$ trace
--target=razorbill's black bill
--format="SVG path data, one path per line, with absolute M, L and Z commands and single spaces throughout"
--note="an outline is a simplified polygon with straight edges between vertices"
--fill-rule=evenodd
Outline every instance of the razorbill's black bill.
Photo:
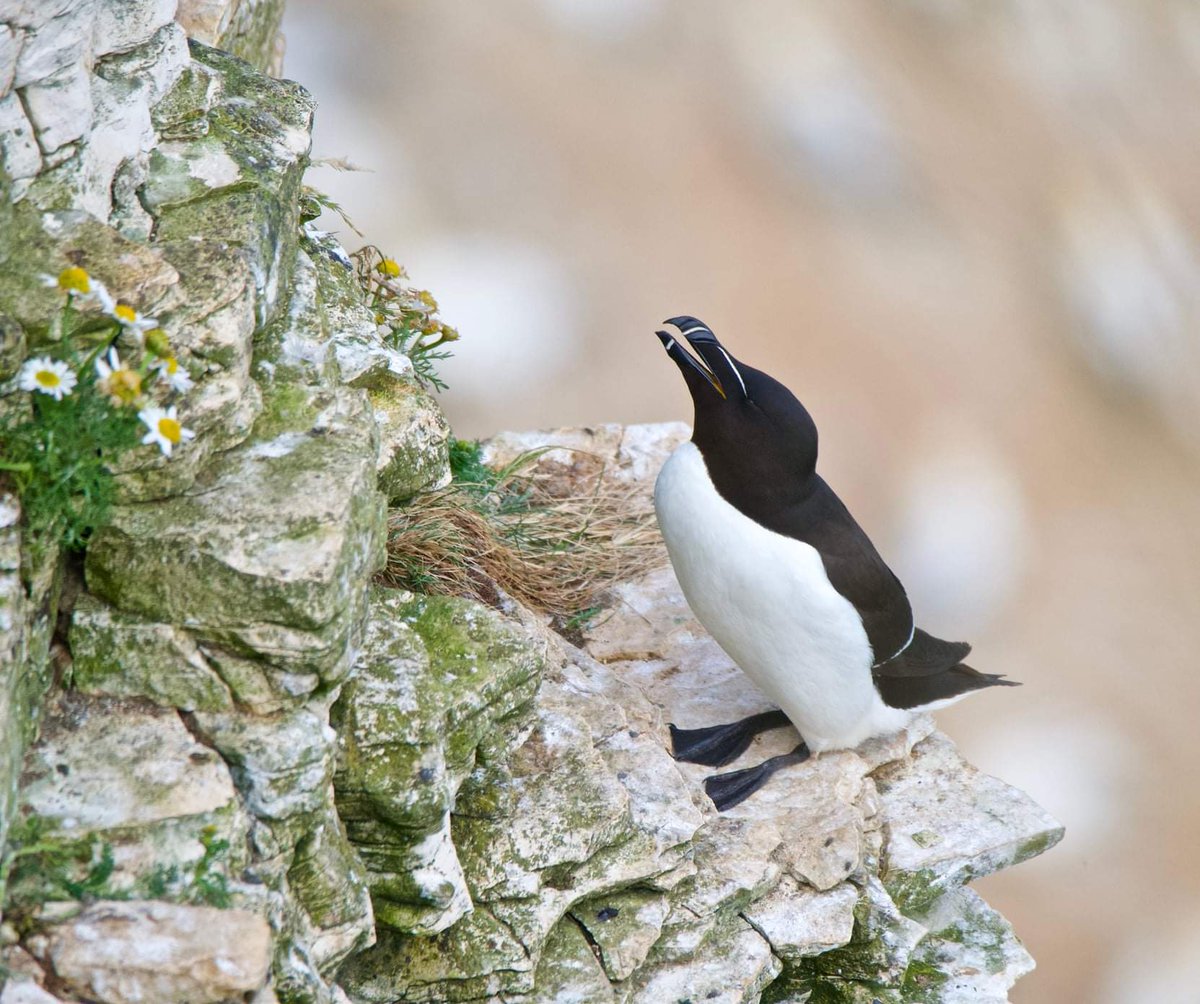
M 916 713 L 941 708 L 978 689 L 1014 683 L 962 664 L 971 646 L 937 639 L 916 627 L 905 590 L 835 493 L 816 472 L 818 438 L 815 423 L 798 399 L 777 380 L 734 359 L 707 326 L 691 316 L 668 319 L 681 335 L 656 332 L 687 383 L 695 408 L 693 438 L 676 449 L 656 479 L 655 508 L 673 567 L 692 610 L 724 650 L 779 708 L 727 725 L 687 730 L 670 727 L 676 758 L 718 767 L 741 755 L 758 732 L 792 723 L 804 739 L 792 752 L 747 769 L 709 777 L 705 788 L 720 811 L 736 805 L 757 790 L 776 770 L 820 752 L 854 747 L 869 738 L 903 729 Z

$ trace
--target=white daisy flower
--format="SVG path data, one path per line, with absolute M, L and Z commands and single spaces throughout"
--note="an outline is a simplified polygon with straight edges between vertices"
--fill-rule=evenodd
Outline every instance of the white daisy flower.
M 132 306 L 122 302 L 117 302 L 109 307 L 105 307 L 105 312 L 114 318 L 126 329 L 133 333 L 139 340 L 143 338 L 146 332 L 157 327 L 158 319 L 139 314 Z
M 91 295 L 93 282 L 95 282 L 85 269 L 77 266 L 70 266 L 62 271 L 57 277 L 43 273 L 40 277 L 42 284 L 49 287 L 55 287 L 70 295 L 86 297 Z
M 116 349 L 112 346 L 107 353 L 107 358 L 97 358 L 95 364 L 98 376 L 97 388 L 119 405 L 127 405 L 136 403 L 142 397 L 141 378 L 140 374 L 121 363 Z
M 151 407 L 140 411 L 138 416 L 151 430 L 143 437 L 142 444 L 156 443 L 164 455 L 171 456 L 173 447 L 184 441 L 193 439 L 195 435 L 193 431 L 183 428 L 176 415 L 176 407 L 172 406 L 165 410 L 159 407 Z
M 45 286 L 58 289 L 68 294 L 71 299 L 80 303 L 97 302 L 105 312 L 112 314 L 115 303 L 104 284 L 80 266 L 70 266 L 56 276 L 44 273 L 39 276 L 41 283 Z
M 75 388 L 77 381 L 76 375 L 65 362 L 47 357 L 29 359 L 22 367 L 19 374 L 19 385 L 22 390 L 42 393 L 53 396 L 56 400 L 60 400 Z
M 87 299 L 97 302 L 102 311 L 110 316 L 114 316 L 114 312 L 116 308 L 116 303 L 104 284 L 93 278 L 91 282 L 92 290 Z
M 194 382 L 186 369 L 182 367 L 173 355 L 157 360 L 152 364 L 152 368 L 158 371 L 172 389 L 179 392 L 185 392 L 193 386 Z

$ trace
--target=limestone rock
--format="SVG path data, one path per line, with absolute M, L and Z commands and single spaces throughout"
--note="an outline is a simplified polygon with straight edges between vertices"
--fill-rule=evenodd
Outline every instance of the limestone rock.
M 44 989 L 45 972 L 37 960 L 17 943 L 0 948 L 0 971 L 5 981 L 0 987 L 0 1004 L 60 1004 L 59 999 Z
M 25 29 L 23 43 L 16 64 L 12 83 L 15 88 L 21 88 L 46 79 L 69 67 L 89 65 L 94 55 L 91 45 L 91 20 L 94 15 L 95 0 L 85 0 L 72 11 L 67 9 L 72 5 L 62 0 L 53 0 L 43 4 L 36 2 L 17 5 L 18 9 L 5 19 Z
M 49 708 L 40 737 L 27 754 L 21 793 L 22 814 L 40 817 L 45 840 L 75 847 L 101 846 L 112 863 L 89 876 L 110 894 L 156 889 L 185 897 L 205 894 L 192 885 L 198 879 L 221 886 L 245 861 L 244 847 L 249 822 L 238 802 L 228 768 L 214 751 L 194 740 L 176 713 L 143 702 L 81 697 L 66 693 Z M 22 900 L 62 899 L 94 858 L 95 852 L 81 864 L 69 861 L 33 868 L 14 877 L 12 896 Z M 217 857 L 207 851 L 217 839 L 226 849 Z
M 103 1004 L 157 1004 L 171 1000 L 213 1004 L 254 991 L 265 983 L 270 959 L 270 929 L 262 918 L 244 911 L 143 901 L 100 901 L 87 906 L 79 916 L 49 928 L 44 958 L 64 985 L 73 992 Z
M 77 262 L 141 312 L 157 317 L 194 386 L 179 399 L 180 418 L 197 436 L 168 461 L 150 447 L 120 457 L 118 513 L 90 548 L 92 590 L 79 598 L 60 667 L 71 667 L 78 691 L 55 699 L 40 741 L 27 753 L 19 837 L 29 851 L 15 863 L 7 900 L 22 920 L 23 944 L 60 968 L 52 987 L 97 1000 L 216 1000 L 253 994 L 258 1004 L 346 1004 L 332 981 L 341 962 L 373 941 L 374 923 L 366 871 L 333 805 L 334 740 L 327 714 L 357 656 L 371 576 L 383 559 L 384 499 L 377 489 L 380 433 L 391 429 L 383 463 L 391 476 L 420 488 L 445 476 L 445 424 L 429 399 L 395 429 L 372 409 L 367 392 L 387 395 L 411 377 L 411 362 L 382 342 L 344 255 L 300 231 L 300 197 L 314 103 L 297 84 L 271 80 L 227 53 L 186 41 L 172 0 L 17 0 L 7 6 L 0 31 L 0 313 L 0 365 L 5 376 L 58 336 L 48 324 L 61 300 L 38 276 Z M 0 503 L 0 844 L 6 840 L 24 748 L 36 730 L 57 611 L 58 552 L 32 557 L 22 547 L 15 504 Z M 90 937 L 116 960 L 120 942 L 79 921 L 84 901 L 130 898 L 137 915 L 118 918 L 145 947 L 155 926 L 203 948 L 192 921 L 238 927 L 236 910 L 201 916 L 188 908 L 237 906 L 256 925 L 253 977 L 224 983 L 197 957 L 160 984 L 75 950 Z M 500 752 L 493 736 L 456 746 L 508 705 L 529 703 L 541 665 L 530 657 L 520 680 L 506 673 L 473 711 L 460 701 L 446 760 L 460 783 L 478 749 Z M 276 34 L 283 3 L 242 0 L 222 6 L 215 43 L 263 63 L 277 58 Z M 427 841 L 412 840 L 419 884 L 457 860 L 450 832 L 450 792 Z M 472 660 L 480 665 L 500 649 L 484 642 Z M 124 334 L 121 357 L 135 348 Z
M 335 737 L 328 725 L 326 709 L 319 706 L 274 716 L 249 715 L 237 712 L 197 712 L 194 717 L 197 729 L 221 754 L 228 763 L 249 811 L 261 819 L 284 820 L 297 815 L 318 812 L 325 803 L 333 766 L 332 754 Z
M 194 640 L 179 628 L 119 612 L 85 594 L 74 609 L 70 634 L 75 685 L 82 693 L 146 697 L 161 705 L 188 710 L 212 711 L 230 707 L 232 700 L 229 689 L 207 661 Z
M 807 762 L 781 774 L 750 800 L 723 814 L 716 813 L 701 788 L 709 769 L 671 760 L 666 721 L 695 727 L 760 711 L 769 706 L 692 618 L 669 567 L 617 587 L 613 601 L 586 629 L 584 652 L 545 632 L 534 617 L 513 609 L 531 638 L 543 637 L 549 661 L 527 728 L 498 728 L 509 754 L 479 757 L 451 807 L 450 833 L 473 910 L 436 933 L 381 929 L 378 945 L 348 960 L 340 976 L 354 1001 L 634 1001 L 695 1000 L 799 1002 L 817 995 L 832 1001 L 991 1000 L 1028 969 L 1029 961 L 1005 923 L 960 884 L 1052 845 L 1062 828 L 1022 794 L 967 767 L 926 717 L 903 732 Z M 486 447 L 495 463 L 546 443 L 585 452 L 611 476 L 648 492 L 658 464 L 686 434 L 684 427 L 608 427 L 551 434 L 504 435 Z M 795 732 L 780 730 L 759 737 L 735 768 L 793 748 Z M 415 665 L 412 646 L 392 634 L 393 648 L 374 648 L 385 666 Z M 370 734 L 383 751 L 396 724 L 375 716 Z M 559 451 L 545 458 L 570 471 L 575 454 Z M 406 804 L 395 793 L 381 797 L 375 811 Z
M 907 981 L 911 987 L 936 992 L 941 1004 L 1006 1004 L 1011 981 L 1033 970 L 1034 961 L 1003 918 L 970 889 L 958 887 L 944 894 L 920 920 L 931 932 L 917 947 L 912 959 Z
M 963 760 L 947 737 L 935 734 L 915 749 L 911 760 L 888 765 L 876 775 L 888 837 L 884 881 L 894 899 L 907 911 L 920 911 L 945 890 L 1018 863 L 1050 848 L 1062 838 L 1063 828 L 1023 793 L 977 770 Z
M 536 972 L 533 992 L 521 999 L 528 1004 L 616 1004 L 618 997 L 584 932 L 574 920 L 567 916 L 556 926 L 547 939 Z
M 25 102 L 40 147 L 44 154 L 48 154 L 81 137 L 91 126 L 93 109 L 90 82 L 87 74 L 81 67 L 73 65 L 24 88 Z
M 195 637 L 237 652 L 253 653 L 272 669 L 336 680 L 348 670 L 345 647 L 361 613 L 361 582 L 381 561 L 383 507 L 374 491 L 373 423 L 359 392 L 330 391 L 307 433 L 285 432 L 264 442 L 251 442 L 222 455 L 202 473 L 193 491 L 155 504 L 120 506 L 89 548 L 86 567 L 89 588 L 121 609 L 162 621 L 188 624 Z
M 319 823 L 311 827 L 298 844 L 294 860 L 288 872 L 288 885 L 303 908 L 311 927 L 308 938 L 315 964 L 322 973 L 331 974 L 351 953 L 369 946 L 374 940 L 374 919 L 365 867 L 349 843 L 343 825 L 334 808 L 332 791 L 326 797 Z
M 136 304 L 145 314 L 172 309 L 179 302 L 178 274 L 156 249 L 128 239 L 79 210 L 55 210 L 40 214 L 23 204 L 17 208 L 13 237 L 21 242 L 22 255 L 0 265 L 0 305 L 24 327 L 34 345 L 42 345 L 48 336 L 48 320 L 61 306 L 60 293 L 45 287 L 38 275 L 45 273 L 56 275 L 67 262 L 75 261 L 102 280 L 115 298 Z
M 34 736 L 40 720 L 40 704 L 50 676 L 47 659 L 56 611 L 55 578 L 41 567 L 31 568 L 32 558 L 23 550 L 20 524 L 21 508 L 16 495 L 0 491 L 0 847 L 5 844 L 9 823 L 17 804 L 17 787 L 25 747 Z M 52 553 L 44 557 L 52 569 L 57 563 L 57 553 Z M 25 576 L 36 571 L 35 582 L 27 585 Z
M 378 922 L 405 931 L 437 933 L 471 910 L 471 902 L 450 834 L 450 808 L 477 755 L 498 755 L 504 751 L 494 734 L 497 722 L 519 716 L 533 697 L 540 676 L 542 655 L 497 614 L 475 604 L 449 598 L 415 598 L 379 588 L 372 593 L 370 620 L 356 672 L 334 709 L 333 721 L 339 732 L 338 768 L 335 782 L 339 812 L 368 869 Z
M 97 3 L 95 19 L 92 26 L 92 51 L 97 58 L 111 53 L 125 52 L 141 44 L 171 22 L 175 16 L 176 0 L 144 0 L 136 3 Z
M 47 991 L 36 983 L 11 978 L 0 991 L 0 1004 L 65 1004 L 62 1000 Z
M 747 907 L 743 914 L 748 922 L 770 943 L 774 952 L 784 961 L 793 962 L 800 958 L 820 954 L 847 944 L 853 935 L 854 910 L 859 898 L 858 890 L 849 883 L 843 883 L 826 892 L 807 888 L 790 877 L 785 877 L 769 894 Z
M 2 24 L 0 28 L 0 94 L 6 94 L 10 91 L 15 75 L 17 58 L 24 40 L 24 34 L 19 28 L 15 28 L 9 24 Z
M 626 979 L 642 965 L 650 951 L 659 939 L 670 905 L 665 894 L 641 890 L 633 890 L 604 896 L 576 904 L 569 913 L 578 926 L 586 930 L 598 950 L 604 970 L 610 980 L 617 981 Z
M 392 500 L 404 500 L 422 490 L 442 487 L 450 481 L 448 452 L 450 428 L 439 407 L 429 395 L 410 383 L 396 382 L 386 389 L 374 389 L 369 392 L 372 406 L 380 426 L 381 446 L 378 468 L 380 489 Z
M 704 950 L 686 959 L 648 968 L 636 978 L 628 999 L 631 1004 L 653 1004 L 657 1002 L 687 1000 L 715 1001 L 721 1004 L 751 1004 L 759 999 L 763 991 L 781 972 L 782 964 L 772 953 L 770 944 L 744 921 L 736 919 L 726 923 L 706 941 Z
M 36 175 L 41 165 L 41 155 L 33 127 L 27 118 L 17 93 L 9 93 L 0 98 L 0 155 L 11 177 L 15 179 L 29 179 Z

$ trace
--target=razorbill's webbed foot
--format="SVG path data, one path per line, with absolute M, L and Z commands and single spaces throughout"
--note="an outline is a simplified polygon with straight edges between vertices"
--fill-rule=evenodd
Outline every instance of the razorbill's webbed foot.
M 753 767 L 708 777 L 705 782 L 705 790 L 717 809 L 722 812 L 741 803 L 766 783 L 774 773 L 785 767 L 804 762 L 811 756 L 806 744 L 802 742 L 789 753 L 772 757 Z
M 714 767 L 722 766 L 733 761 L 747 749 L 755 736 L 762 732 L 789 725 L 789 720 L 780 709 L 760 713 L 729 724 L 695 729 L 680 729 L 673 724 L 669 725 L 672 744 L 672 754 L 675 759 Z

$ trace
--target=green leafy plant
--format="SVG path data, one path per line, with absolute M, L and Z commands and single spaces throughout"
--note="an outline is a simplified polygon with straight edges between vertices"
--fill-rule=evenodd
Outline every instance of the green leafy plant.
M 232 899 L 223 865 L 230 846 L 227 841 L 218 837 L 215 826 L 208 825 L 200 833 L 200 842 L 204 849 L 202 857 L 192 866 L 182 869 L 177 865 L 159 866 L 144 883 L 145 892 L 149 897 L 226 908 L 231 904 Z
M 169 395 L 191 388 L 192 379 L 173 354 L 168 339 L 153 317 L 142 316 L 129 304 L 114 301 L 103 284 L 80 267 L 70 266 L 57 276 L 43 279 L 64 293 L 64 304 L 52 323 L 53 349 L 25 362 L 9 389 L 29 394 L 24 403 L 9 398 L 0 420 L 0 473 L 12 483 L 21 501 L 26 530 L 37 548 L 50 549 L 56 542 L 69 549 L 82 549 L 96 528 L 106 521 L 115 496 L 113 469 L 119 457 L 141 444 L 156 443 L 168 457 L 174 448 L 194 435 L 179 422 L 175 406 L 163 407 Z M 115 343 L 123 333 L 136 361 L 122 361 Z
M 50 823 L 42 817 L 31 816 L 16 820 L 9 830 L 5 854 L 0 860 L 0 901 L 6 914 L 34 905 L 31 890 L 37 890 L 38 899 L 91 899 L 111 896 L 107 884 L 116 866 L 112 846 L 101 842 L 94 834 L 80 839 L 70 839 L 50 832 Z

